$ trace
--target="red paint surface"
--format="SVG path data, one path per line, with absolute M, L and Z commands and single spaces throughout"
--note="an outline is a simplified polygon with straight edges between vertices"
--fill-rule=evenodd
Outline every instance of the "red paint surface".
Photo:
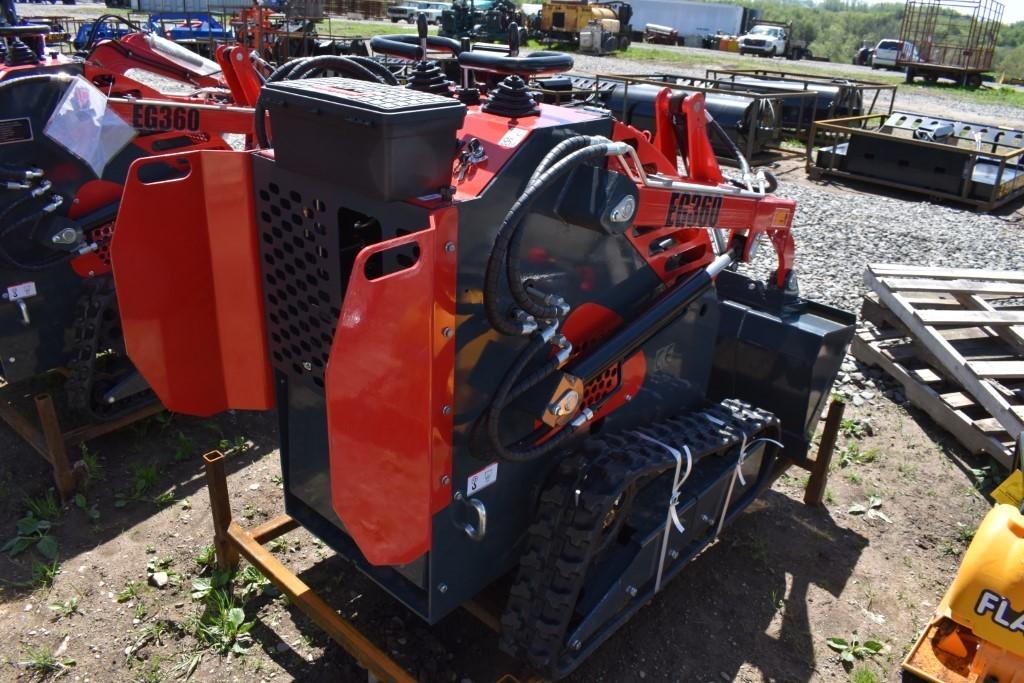
M 454 335 L 444 338 L 442 328 L 454 326 L 455 251 L 446 251 L 444 245 L 457 239 L 457 211 L 450 207 L 432 215 L 428 229 L 366 247 L 356 256 L 325 374 L 332 502 L 334 509 L 368 561 L 376 565 L 403 564 L 418 558 L 430 548 L 432 515 L 450 500 L 450 491 L 439 483 L 442 476 L 450 475 L 453 402 Z M 420 257 L 412 267 L 370 281 L 363 270 L 370 256 L 399 246 L 416 244 Z
M 242 152 L 191 152 L 137 161 L 132 165 L 111 245 L 111 257 L 128 355 L 169 410 L 204 417 L 228 409 L 271 409 L 275 404 L 267 351 L 249 154 Z M 146 163 L 186 163 L 191 169 L 185 177 L 149 184 L 138 181 L 138 172 Z M 174 207 L 154 211 L 152 207 Z

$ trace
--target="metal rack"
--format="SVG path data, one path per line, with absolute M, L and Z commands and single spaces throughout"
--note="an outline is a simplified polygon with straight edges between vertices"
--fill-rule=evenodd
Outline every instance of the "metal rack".
M 163 411 L 163 406 L 155 402 L 121 418 L 107 422 L 92 423 L 64 431 L 52 396 L 46 393 L 15 397 L 16 387 L 7 386 L 0 390 L 0 419 L 14 431 L 51 466 L 55 486 L 62 501 L 67 501 L 77 486 L 76 469 L 69 456 L 68 450 L 98 437 L 118 430 L 128 425 Z M 37 424 L 25 414 L 30 410 L 35 412 Z M 32 404 L 31 410 L 26 406 L 30 399 Z
M 969 122 L 940 119 L 915 113 L 895 111 L 890 114 L 874 114 L 814 122 L 807 146 L 807 172 L 810 177 L 830 176 L 859 180 L 968 204 L 982 211 L 990 211 L 1024 195 L 1024 131 Z M 923 129 L 931 131 L 943 129 L 948 133 L 939 141 L 915 137 L 915 132 Z M 826 139 L 828 145 L 819 147 L 815 156 L 813 146 L 818 137 Z
M 764 81 L 764 88 L 815 91 L 821 96 L 813 102 L 809 100 L 793 101 L 785 106 L 791 110 L 782 117 L 784 130 L 801 138 L 812 132 L 813 121 L 874 114 L 883 110 L 888 114 L 894 110 L 897 85 L 864 80 L 843 78 L 839 79 L 826 76 L 790 71 L 759 69 L 708 69 L 705 76 L 722 84 L 728 83 L 733 87 L 741 87 L 749 90 L 758 86 L 754 81 Z
M 819 94 L 814 90 L 800 89 L 772 93 L 756 92 L 735 88 L 713 79 L 665 74 L 598 74 L 594 76 L 569 76 L 572 84 L 571 89 L 553 90 L 537 87 L 545 102 L 562 105 L 574 102 L 587 103 L 599 101 L 617 86 L 622 85 L 621 103 L 604 102 L 618 119 L 636 125 L 628 111 L 629 89 L 636 86 L 652 86 L 670 89 L 686 93 L 699 92 L 707 96 L 719 96 L 749 100 L 754 107 L 746 113 L 743 128 L 746 132 L 739 135 L 738 145 L 746 158 L 756 162 L 768 157 L 777 158 L 786 152 L 779 145 L 784 129 L 779 115 L 784 101 L 791 98 L 810 100 Z M 731 156 L 720 156 L 720 160 L 727 163 L 734 161 Z

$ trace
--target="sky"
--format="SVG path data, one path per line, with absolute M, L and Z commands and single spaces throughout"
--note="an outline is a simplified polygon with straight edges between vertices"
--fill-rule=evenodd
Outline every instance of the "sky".
M 1001 0 L 1004 7 L 1003 19 L 1004 23 L 1011 24 L 1020 21 L 1024 21 L 1024 0 Z M 892 2 L 895 0 L 868 0 L 873 3 L 885 1 Z

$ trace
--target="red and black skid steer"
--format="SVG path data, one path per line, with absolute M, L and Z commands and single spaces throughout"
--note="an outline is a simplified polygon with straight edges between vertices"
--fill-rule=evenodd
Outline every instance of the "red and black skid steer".
M 487 93 L 451 86 L 414 89 L 358 78 L 317 78 L 265 84 L 257 108 L 262 150 L 185 152 L 135 161 L 130 171 L 111 249 L 128 354 L 168 409 L 199 416 L 231 409 L 278 410 L 286 512 L 426 620 L 433 624 L 501 577 L 515 574 L 502 623 L 502 646 L 548 677 L 564 677 L 661 589 L 768 485 L 787 461 L 802 461 L 853 331 L 854 316 L 799 297 L 794 274 L 793 202 L 767 194 L 759 173 L 731 183 L 723 177 L 709 142 L 702 95 L 661 99 L 654 139 L 604 113 L 535 103 L 525 79 L 570 69 L 572 58 L 552 52 L 519 56 L 455 49 L 461 68 L 502 77 Z M 779 264 L 767 283 L 734 272 L 763 242 L 774 247 Z M 177 177 L 153 183 L 149 169 L 166 165 L 188 169 Z M 167 259 L 167 242 L 152 235 L 173 235 L 179 248 Z
M 135 160 L 176 151 L 219 150 L 253 146 L 253 108 L 266 78 L 283 79 L 293 72 L 301 76 L 327 66 L 352 69 L 350 57 L 330 57 L 292 62 L 287 72 L 274 73 L 243 46 L 221 46 L 216 62 L 204 59 L 155 34 L 141 31 L 91 44 L 84 59 L 44 52 L 47 27 L 21 23 L 11 7 L 0 24 L 0 44 L 5 60 L 0 66 L 0 379 L 10 385 L 58 368 L 68 368 L 66 394 L 72 407 L 94 420 L 110 420 L 130 413 L 154 397 L 124 355 L 107 250 L 128 169 Z M 155 182 L 182 174 L 178 166 L 160 161 L 146 167 L 145 177 Z

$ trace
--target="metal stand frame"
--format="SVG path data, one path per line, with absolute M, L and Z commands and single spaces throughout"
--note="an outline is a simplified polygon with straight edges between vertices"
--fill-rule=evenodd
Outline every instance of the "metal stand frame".
M 255 567 L 361 665 L 369 672 L 371 681 L 394 683 L 415 683 L 416 679 L 364 635 L 349 621 L 338 614 L 304 582 L 266 549 L 265 544 L 299 527 L 298 522 L 285 513 L 249 530 L 233 520 L 222 452 L 212 451 L 203 456 L 213 519 L 215 548 L 218 568 L 222 570 L 234 570 L 242 556 Z M 820 505 L 823 498 L 834 447 L 845 407 L 843 402 L 834 399 L 829 409 L 817 456 L 814 460 L 783 460 L 772 475 L 772 482 L 794 464 L 810 471 L 811 475 L 805 491 L 804 504 Z M 480 603 L 471 601 L 462 607 L 493 631 L 500 631 L 500 616 Z M 499 683 L 519 683 L 519 679 L 509 673 L 500 678 Z M 530 677 L 525 683 L 540 683 L 539 679 Z
M 63 432 L 51 394 L 41 393 L 33 396 L 38 426 L 19 411 L 13 400 L 0 396 L 0 418 L 45 460 L 51 465 L 55 484 L 62 502 L 68 499 L 77 486 L 75 470 L 68 455 L 68 449 L 163 411 L 163 406 L 158 402 L 115 420 L 85 425 Z

